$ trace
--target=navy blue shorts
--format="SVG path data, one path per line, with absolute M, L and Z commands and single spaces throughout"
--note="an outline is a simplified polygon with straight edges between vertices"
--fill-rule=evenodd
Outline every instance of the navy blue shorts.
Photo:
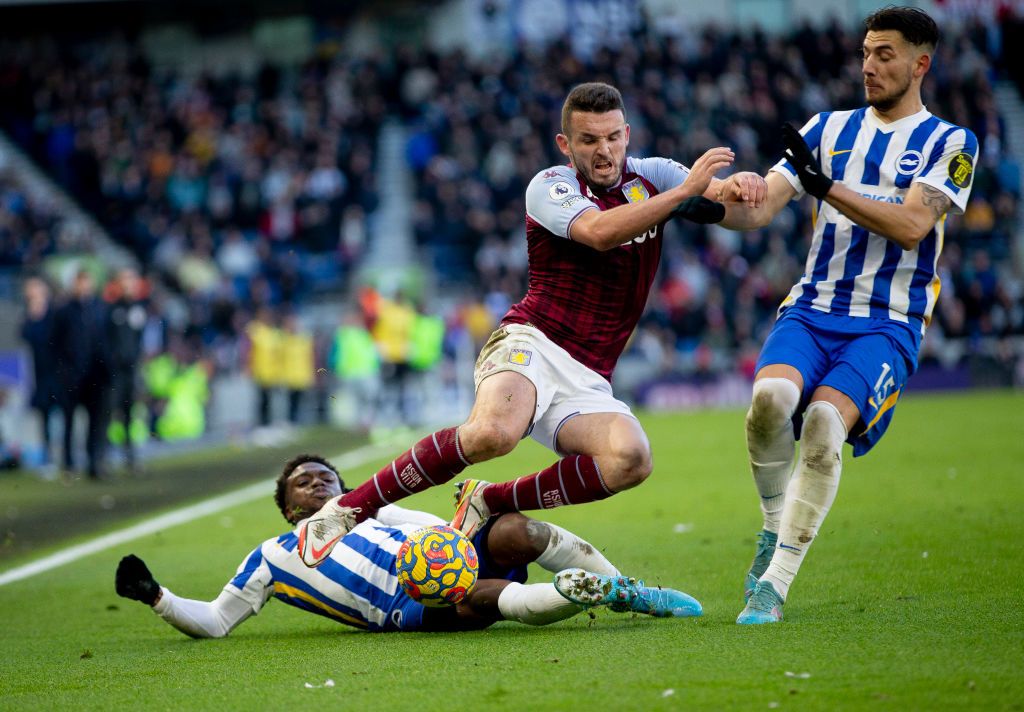
M 810 309 L 791 307 L 782 312 L 761 351 L 756 367 L 758 371 L 764 366 L 782 364 L 794 367 L 801 373 L 804 382 L 801 403 L 793 420 L 798 438 L 802 421 L 802 414 L 817 386 L 829 386 L 847 395 L 860 410 L 860 420 L 846 440 L 853 446 L 854 457 L 866 454 L 881 438 L 891 421 L 898 398 L 915 368 L 922 335 L 911 325 L 887 319 L 835 315 Z

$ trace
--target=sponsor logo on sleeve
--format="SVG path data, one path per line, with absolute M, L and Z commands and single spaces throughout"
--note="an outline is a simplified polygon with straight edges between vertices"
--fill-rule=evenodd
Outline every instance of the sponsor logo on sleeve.
M 896 160 L 896 170 L 900 175 L 909 176 L 915 175 L 920 169 L 923 163 L 923 156 L 919 151 L 913 150 L 907 150 L 900 154 Z
M 565 199 L 574 192 L 571 186 L 567 182 L 561 181 L 553 184 L 549 189 L 549 195 L 552 200 L 560 202 Z
M 950 161 L 949 168 L 949 177 L 953 184 L 958 188 L 964 188 L 970 184 L 973 173 L 973 164 L 970 155 L 966 153 L 959 153 Z
M 631 203 L 637 203 L 646 200 L 651 196 L 641 180 L 638 178 L 628 182 L 622 186 L 622 191 L 627 200 Z
M 543 179 L 550 179 L 558 177 L 559 175 L 558 171 L 550 170 L 543 173 Z
M 575 204 L 581 201 L 585 200 L 584 196 L 578 194 L 570 197 L 564 201 L 560 204 L 562 208 L 569 208 Z
M 522 366 L 528 366 L 532 357 L 532 353 L 530 350 L 520 349 L 512 349 L 509 355 L 508 359 L 510 363 Z

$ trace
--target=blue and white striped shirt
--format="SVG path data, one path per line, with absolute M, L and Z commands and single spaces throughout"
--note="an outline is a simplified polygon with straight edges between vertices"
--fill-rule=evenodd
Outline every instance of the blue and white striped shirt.
M 901 204 L 913 182 L 923 182 L 945 193 L 952 201 L 951 209 L 962 214 L 968 201 L 979 141 L 970 130 L 943 121 L 925 110 L 888 124 L 881 121 L 870 107 L 852 111 L 824 112 L 813 117 L 801 131 L 828 176 L 869 199 Z M 784 301 L 781 308 L 797 305 L 844 316 L 887 318 L 917 326 L 923 332 L 932 314 L 941 284 L 935 268 L 943 245 L 945 215 L 913 250 L 908 250 L 860 226 L 824 201 L 818 201 L 812 242 L 803 275 Z M 797 191 L 797 200 L 805 194 L 792 166 L 784 159 L 771 169 L 786 177 Z
M 417 512 L 420 522 L 386 525 L 375 519 L 369 519 L 359 524 L 337 544 L 327 559 L 317 568 L 308 568 L 296 553 L 298 535 L 293 531 L 263 542 L 240 565 L 235 576 L 225 587 L 226 591 L 246 601 L 256 614 L 272 596 L 300 608 L 358 628 L 374 631 L 401 629 L 411 622 L 402 618 L 418 614 L 420 605 L 404 594 L 396 578 L 396 554 L 408 535 L 426 524 L 443 523 L 439 518 Z

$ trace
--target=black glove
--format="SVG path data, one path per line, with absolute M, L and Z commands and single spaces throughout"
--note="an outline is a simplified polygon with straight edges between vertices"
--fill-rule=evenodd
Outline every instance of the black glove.
M 133 554 L 122 558 L 117 569 L 115 583 L 116 591 L 120 596 L 140 601 L 152 606 L 160 594 L 160 586 L 155 580 L 144 562 Z
M 698 224 L 709 224 L 721 222 L 725 216 L 726 210 L 724 204 L 716 202 L 702 196 L 693 196 L 681 202 L 671 213 L 670 217 L 681 217 Z
M 834 181 L 823 174 L 819 160 L 815 159 L 811 150 L 806 143 L 798 130 L 789 124 L 784 124 L 782 128 L 782 138 L 786 148 L 784 154 L 796 172 L 806 192 L 818 199 L 823 199 L 832 187 Z

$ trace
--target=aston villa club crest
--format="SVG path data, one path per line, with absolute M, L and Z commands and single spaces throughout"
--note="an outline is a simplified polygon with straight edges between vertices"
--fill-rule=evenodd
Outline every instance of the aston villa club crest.
M 526 366 L 530 364 L 532 353 L 530 350 L 520 349 L 512 349 L 508 358 L 509 362 L 521 366 Z
M 637 178 L 627 183 L 622 186 L 622 191 L 628 202 L 633 203 L 641 202 L 648 199 L 650 195 L 647 189 L 644 185 L 641 179 Z

